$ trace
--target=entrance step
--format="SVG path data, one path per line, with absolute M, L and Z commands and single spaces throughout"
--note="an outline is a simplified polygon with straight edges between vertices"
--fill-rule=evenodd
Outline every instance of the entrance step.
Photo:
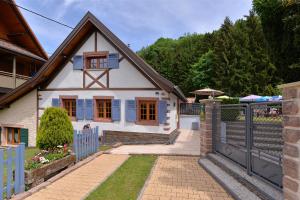
M 272 186 L 269 184 L 254 176 L 249 176 L 246 171 L 235 163 L 228 159 L 220 155 L 214 154 L 210 154 L 205 158 L 201 158 L 198 163 L 203 167 L 227 189 L 236 199 L 247 200 L 257 199 L 268 200 L 283 200 L 283 195 L 281 190 Z

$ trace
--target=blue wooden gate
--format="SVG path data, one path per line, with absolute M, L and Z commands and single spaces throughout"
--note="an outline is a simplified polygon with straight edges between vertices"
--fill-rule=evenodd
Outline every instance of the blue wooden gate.
M 97 126 L 96 128 L 81 130 L 74 130 L 73 145 L 73 151 L 75 152 L 76 158 L 76 162 L 77 162 L 97 152 L 99 147 L 98 128 Z
M 7 199 L 11 198 L 12 194 L 18 194 L 24 192 L 25 188 L 24 173 L 24 165 L 25 147 L 25 143 L 22 143 L 16 146 L 0 148 L 0 198 L 1 200 L 5 198 Z

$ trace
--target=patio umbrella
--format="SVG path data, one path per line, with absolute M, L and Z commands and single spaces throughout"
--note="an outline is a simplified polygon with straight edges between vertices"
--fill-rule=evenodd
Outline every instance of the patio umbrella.
M 282 96 L 280 95 L 276 96 L 272 96 L 270 100 L 271 101 L 281 101 L 282 100 Z
M 216 97 L 218 99 L 230 99 L 230 97 L 225 95 Z
M 198 95 L 205 95 L 214 97 L 217 96 L 221 95 L 225 92 L 219 91 L 221 90 L 216 90 L 209 88 L 203 88 L 205 89 L 196 90 L 190 93 L 192 93 Z
M 252 102 L 257 101 L 255 100 L 261 98 L 261 96 L 255 95 L 251 95 L 241 98 L 240 99 L 241 102 Z
M 266 102 L 270 101 L 271 97 L 269 96 L 263 96 L 254 100 L 256 101 L 254 102 Z

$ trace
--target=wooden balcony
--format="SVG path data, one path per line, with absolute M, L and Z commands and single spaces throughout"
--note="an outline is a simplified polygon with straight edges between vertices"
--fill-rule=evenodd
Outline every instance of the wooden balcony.
M 21 74 L 16 74 L 15 80 L 13 74 L 13 73 L 2 71 L 0 71 L 0 88 L 8 88 L 13 89 L 15 85 L 17 87 L 27 81 L 27 80 L 31 78 L 29 76 L 19 75 Z

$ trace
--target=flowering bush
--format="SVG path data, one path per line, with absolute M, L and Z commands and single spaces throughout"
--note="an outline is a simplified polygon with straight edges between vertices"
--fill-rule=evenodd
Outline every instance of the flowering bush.
M 63 145 L 65 146 L 60 145 L 56 148 L 50 151 L 44 150 L 42 150 L 30 160 L 25 162 L 25 169 L 28 170 L 35 169 L 40 167 L 55 160 L 61 159 L 62 158 L 72 153 L 71 149 L 69 148 L 67 144 Z

